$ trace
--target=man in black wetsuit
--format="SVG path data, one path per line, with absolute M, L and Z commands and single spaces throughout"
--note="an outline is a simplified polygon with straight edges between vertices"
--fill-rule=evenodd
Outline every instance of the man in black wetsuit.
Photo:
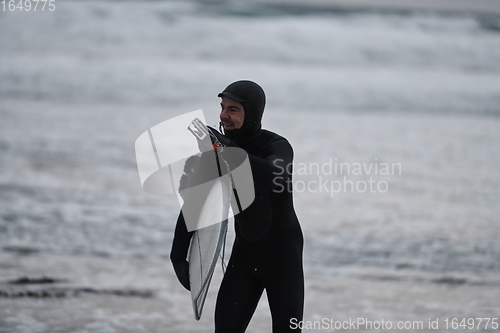
M 231 84 L 217 96 L 222 97 L 220 119 L 225 135 L 216 134 L 225 146 L 239 147 L 247 152 L 251 166 L 254 183 L 255 199 L 247 209 L 235 216 L 236 237 L 229 262 L 218 295 L 215 313 L 215 333 L 237 333 L 245 331 L 251 319 L 264 289 L 266 290 L 272 317 L 273 332 L 301 332 L 291 328 L 291 321 L 300 322 L 303 316 L 304 296 L 304 282 L 302 258 L 303 244 L 303 235 L 293 205 L 292 192 L 288 184 L 291 180 L 292 147 L 286 139 L 272 132 L 261 129 L 261 121 L 265 105 L 265 94 L 261 87 L 252 81 L 238 81 Z M 186 260 L 190 237 L 181 213 L 177 222 L 171 255 L 171 259 L 180 282 L 189 290 L 189 279 L 188 264 Z M 231 167 L 230 156 L 228 162 Z

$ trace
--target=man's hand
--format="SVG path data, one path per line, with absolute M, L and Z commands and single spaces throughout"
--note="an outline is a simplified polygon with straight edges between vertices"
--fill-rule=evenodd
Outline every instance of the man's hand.
M 195 118 L 188 127 L 188 130 L 197 138 L 198 144 L 199 149 L 202 153 L 213 149 L 212 142 L 207 126 L 199 119 Z
M 212 139 L 215 140 L 215 139 L 219 142 L 225 147 L 236 147 L 236 146 L 232 141 L 225 137 L 225 136 L 215 129 L 209 126 L 207 126 L 208 129 L 210 133 L 214 138 Z

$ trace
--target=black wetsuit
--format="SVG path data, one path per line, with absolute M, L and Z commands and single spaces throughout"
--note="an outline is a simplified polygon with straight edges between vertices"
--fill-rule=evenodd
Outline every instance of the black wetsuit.
M 272 132 L 260 129 L 260 117 L 259 128 L 244 136 L 233 138 L 233 143 L 248 153 L 254 182 L 255 200 L 248 208 L 235 217 L 236 237 L 229 262 L 218 295 L 215 313 L 215 333 L 237 333 L 245 331 L 251 319 L 264 289 L 268 298 L 272 319 L 273 332 L 300 332 L 299 328 L 291 330 L 291 320 L 301 321 L 303 316 L 304 296 L 304 280 L 302 259 L 303 243 L 303 235 L 293 207 L 292 193 L 289 187 L 291 180 L 291 165 L 293 157 L 292 147 L 286 139 Z M 190 286 L 186 276 L 187 265 L 185 261 L 190 238 L 181 214 L 177 222 L 171 257 L 179 279 L 186 287 Z M 231 157 L 220 155 L 226 159 L 232 169 Z
M 286 166 L 292 162 L 293 151 L 287 140 L 271 132 L 263 131 L 260 136 L 252 145 L 254 149 L 248 149 L 255 184 L 256 198 L 250 207 L 235 218 L 236 238 L 226 272 L 218 294 L 215 316 L 216 333 L 232 332 L 244 332 L 253 314 L 265 287 L 273 320 L 273 332 L 299 332 L 290 328 L 290 320 L 295 317 L 298 321 L 302 320 L 304 297 L 304 282 L 302 260 L 303 238 L 301 229 L 293 207 L 292 194 L 289 190 L 286 181 L 292 181 Z

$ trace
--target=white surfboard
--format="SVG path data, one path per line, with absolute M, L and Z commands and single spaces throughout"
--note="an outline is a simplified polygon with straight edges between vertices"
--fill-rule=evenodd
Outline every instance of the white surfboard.
M 217 169 L 204 168 L 208 181 L 181 188 L 181 180 L 184 176 L 185 163 L 193 156 L 197 156 L 199 152 L 198 142 L 196 138 L 201 139 L 210 133 L 206 127 L 202 110 L 197 110 L 165 121 L 149 129 L 140 135 L 135 144 L 136 155 L 139 175 L 143 189 L 150 193 L 165 194 L 176 193 L 184 215 L 188 231 L 193 231 L 188 257 L 189 265 L 191 293 L 194 312 L 196 320 L 200 319 L 212 277 L 219 255 L 223 249 L 226 234 L 231 203 L 232 187 L 241 189 L 238 204 L 238 212 L 250 205 L 254 198 L 251 170 L 248 158 L 235 171 L 235 178 L 228 172 L 222 173 L 221 167 L 229 170 L 226 163 L 218 160 Z
M 221 178 L 215 181 L 208 194 L 199 215 L 200 225 L 208 225 L 207 221 L 217 220 L 222 222 L 205 227 L 194 231 L 192 236 L 188 255 L 190 279 L 190 285 L 194 314 L 196 321 L 201 318 L 203 308 L 218 258 L 223 248 L 227 230 L 228 222 L 229 209 L 231 201 L 231 192 L 230 183 Z

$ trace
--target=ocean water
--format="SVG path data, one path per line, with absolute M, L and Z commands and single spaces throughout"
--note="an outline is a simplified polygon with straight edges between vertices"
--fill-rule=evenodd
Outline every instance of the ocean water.
M 41 273 L 64 278 L 70 261 L 114 272 L 94 277 L 95 270 L 78 270 L 67 276 L 79 276 L 76 284 L 108 286 L 121 285 L 142 285 L 139 268 L 128 280 L 116 263 L 129 260 L 167 266 L 172 234 L 179 207 L 175 197 L 150 195 L 141 190 L 135 159 L 134 141 L 146 129 L 171 117 L 202 108 L 209 124 L 217 124 L 219 92 L 233 80 L 252 79 L 264 87 L 268 100 L 263 126 L 287 137 L 295 149 L 295 206 L 305 234 L 306 282 L 321 276 L 338 277 L 344 274 L 362 279 L 372 273 L 363 268 L 393 270 L 392 279 L 422 283 L 483 285 L 498 289 L 500 265 L 500 208 L 500 17 L 486 14 L 364 10 L 300 8 L 290 6 L 252 5 L 236 2 L 154 1 L 57 1 L 55 12 L 0 12 L 0 280 Z M 327 172 L 344 162 L 351 172 Z M 21 316 L 9 322 L 23 323 L 37 331 L 27 318 Z M 378 187 L 372 192 L 361 189 L 371 180 Z M 384 173 L 375 171 L 384 169 L 384 162 L 397 168 Z M 177 322 L 176 331 L 195 332 Z M 166 287 L 156 280 L 153 284 L 166 294 Z M 425 274 L 445 274 L 444 281 Z M 498 310 L 500 304 L 492 302 L 486 308 Z M 168 289 L 177 284 L 171 274 Z M 362 172 L 352 171 L 358 162 Z
M 243 6 L 241 2 L 216 4 L 186 1 L 118 2 L 69 1 L 59 4 L 54 12 L 0 12 L 2 31 L 2 97 L 26 100 L 53 100 L 72 103 L 95 103 L 155 105 L 168 105 L 173 103 L 208 104 L 215 92 L 232 79 L 251 76 L 259 79 L 269 92 L 269 103 L 297 110 L 309 107 L 317 111 L 376 111 L 498 114 L 499 30 L 500 24 L 496 16 L 466 14 L 446 15 L 429 12 L 411 14 L 348 11 L 286 15 L 286 6 L 276 13 L 265 6 Z

